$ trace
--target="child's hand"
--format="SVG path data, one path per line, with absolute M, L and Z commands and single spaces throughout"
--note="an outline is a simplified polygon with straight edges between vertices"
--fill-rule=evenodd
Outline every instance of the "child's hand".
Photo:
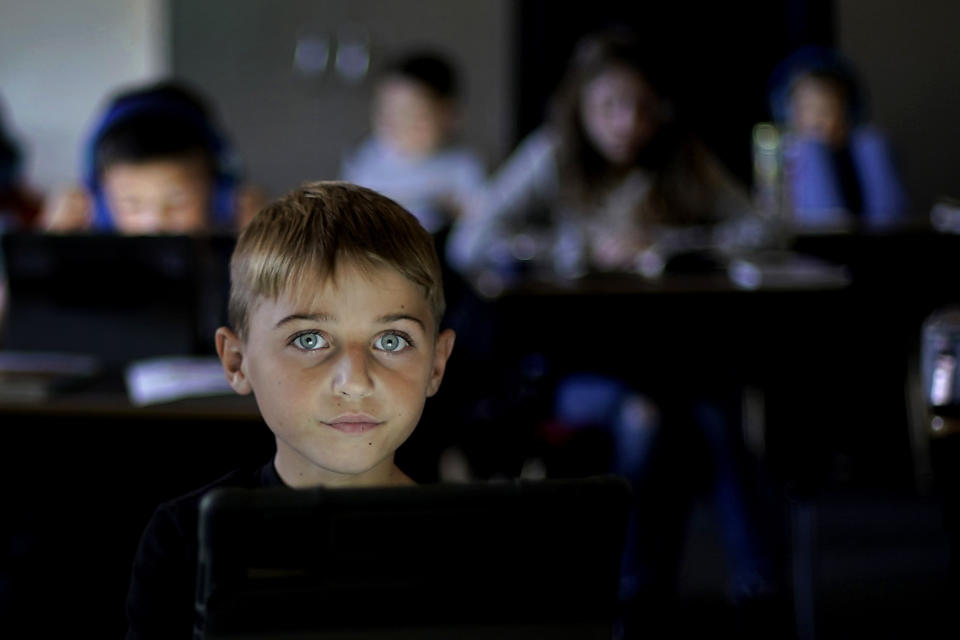
M 41 227 L 46 231 L 58 233 L 87 230 L 91 225 L 92 221 L 93 203 L 87 191 L 80 187 L 70 187 L 47 201 L 42 211 L 40 221 Z
M 593 233 L 591 244 L 591 254 L 594 265 L 603 270 L 633 270 L 638 256 L 648 245 L 635 233 L 618 233 L 612 229 Z

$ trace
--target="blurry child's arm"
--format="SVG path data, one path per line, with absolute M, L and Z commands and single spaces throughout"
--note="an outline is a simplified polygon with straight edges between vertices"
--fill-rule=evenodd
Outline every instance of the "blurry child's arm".
M 81 187 L 70 187 L 47 200 L 41 213 L 40 222 L 41 228 L 46 231 L 60 233 L 85 230 L 91 227 L 93 215 L 93 204 L 92 199 L 86 190 Z
M 652 185 L 650 173 L 636 168 L 628 174 L 619 185 L 606 192 L 603 206 L 596 210 L 586 225 L 590 265 L 605 271 L 634 270 L 638 255 L 649 247 L 654 240 L 654 235 L 642 212 Z
M 778 231 L 775 227 L 775 222 L 760 215 L 747 190 L 713 155 L 706 157 L 706 176 L 713 198 L 713 207 L 717 222 L 712 231 L 704 234 L 712 247 L 724 251 L 734 251 L 755 249 L 768 247 L 774 244 Z
M 462 270 L 471 270 L 481 267 L 488 261 L 490 252 L 503 243 L 516 228 L 521 227 L 527 218 L 552 206 L 556 199 L 557 189 L 556 144 L 547 131 L 539 131 L 526 138 L 484 188 L 479 190 L 464 206 L 463 214 L 456 222 L 448 242 L 447 251 L 451 264 Z
M 606 228 L 599 231 L 591 237 L 590 247 L 592 264 L 602 270 L 612 271 L 627 270 L 634 270 L 638 257 L 643 251 L 649 248 L 651 243 L 645 235 L 633 230 L 624 231 L 611 228 Z
M 886 137 L 878 130 L 870 126 L 864 126 L 857 129 L 851 137 L 851 150 L 860 175 L 864 199 L 864 206 L 868 224 L 881 226 L 905 221 L 910 211 L 909 199 L 898 170 L 895 155 Z
M 486 172 L 480 159 L 472 153 L 464 152 L 458 159 L 452 189 L 438 198 L 438 206 L 454 221 L 466 215 L 472 205 L 483 191 L 486 180 Z

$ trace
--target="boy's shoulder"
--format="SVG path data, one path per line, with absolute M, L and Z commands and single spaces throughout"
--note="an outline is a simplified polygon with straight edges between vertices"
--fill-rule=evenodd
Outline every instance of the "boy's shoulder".
M 191 627 L 198 547 L 199 506 L 204 495 L 211 490 L 220 487 L 254 488 L 283 485 L 271 461 L 263 466 L 232 471 L 215 481 L 179 497 L 160 504 L 154 512 L 142 535 L 133 566 L 127 601 L 128 638 L 153 637 L 170 637 L 188 632 Z
M 263 466 L 242 468 L 234 470 L 212 482 L 178 497 L 162 503 L 156 509 L 157 513 L 163 513 L 179 521 L 191 517 L 196 520 L 201 500 L 211 490 L 222 487 L 255 488 L 283 485 L 275 469 L 272 460 Z
M 194 557 L 196 552 L 200 502 L 209 491 L 221 487 L 256 488 L 270 486 L 282 486 L 282 482 L 277 474 L 272 461 L 261 467 L 256 467 L 237 469 L 206 485 L 157 506 L 143 533 L 141 540 L 138 560 L 144 560 L 152 554 L 162 555 L 171 554 L 177 556 L 184 555 L 187 560 Z

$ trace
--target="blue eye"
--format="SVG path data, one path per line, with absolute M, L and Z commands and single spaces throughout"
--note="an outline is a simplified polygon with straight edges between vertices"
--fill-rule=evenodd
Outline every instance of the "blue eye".
M 376 349 L 388 352 L 400 352 L 410 346 L 410 340 L 397 333 L 390 332 L 380 335 L 375 341 L 374 346 Z
M 328 346 L 326 340 L 318 333 L 311 332 L 301 334 L 295 337 L 293 341 L 294 345 L 301 349 L 309 351 L 320 349 Z

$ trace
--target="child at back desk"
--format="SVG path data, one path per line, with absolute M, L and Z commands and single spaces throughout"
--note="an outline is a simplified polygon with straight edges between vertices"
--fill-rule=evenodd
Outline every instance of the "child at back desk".
M 230 326 L 216 331 L 216 346 L 228 381 L 239 394 L 254 393 L 264 420 L 276 437 L 276 455 L 261 468 L 236 471 L 204 488 L 159 506 L 148 524 L 135 559 L 127 604 L 128 638 L 191 638 L 196 573 L 198 510 L 202 495 L 218 486 L 346 487 L 413 484 L 394 462 L 395 451 L 416 428 L 426 399 L 437 392 L 455 339 L 452 330 L 438 330 L 444 307 L 440 269 L 432 238 L 411 215 L 394 202 L 370 190 L 346 183 L 322 182 L 304 186 L 263 209 L 241 235 L 231 261 Z
M 493 177 L 483 195 L 452 230 L 447 248 L 449 263 L 471 276 L 494 276 L 505 283 L 526 269 L 544 270 L 559 278 L 575 278 L 589 272 L 636 273 L 657 276 L 670 256 L 692 246 L 731 253 L 763 246 L 771 232 L 753 212 L 747 193 L 680 120 L 664 86 L 664 76 L 639 36 L 620 27 L 586 34 L 576 46 L 547 123 L 529 135 Z M 595 427 L 607 429 L 614 447 L 610 469 L 631 479 L 637 497 L 624 560 L 621 596 L 628 610 L 625 637 L 645 637 L 668 608 L 662 605 L 676 589 L 687 509 L 692 503 L 693 491 L 677 492 L 692 452 L 705 447 L 708 464 L 700 465 L 708 480 L 729 565 L 730 599 L 743 606 L 778 596 L 779 580 L 754 496 L 739 430 L 738 386 L 721 384 L 731 374 L 722 362 L 705 390 L 693 387 L 691 376 L 668 378 L 640 362 L 624 379 L 610 362 L 627 358 L 619 354 L 598 354 L 585 370 L 559 368 L 548 432 L 552 435 Z M 642 306 L 625 304 L 616 311 L 636 318 L 637 331 L 646 329 Z M 554 347 L 546 339 L 527 360 L 544 353 L 562 360 L 565 344 Z M 571 339 L 576 343 L 587 329 L 577 326 Z M 666 333 L 662 337 L 666 344 L 683 336 Z
M 772 115 L 788 134 L 784 152 L 789 205 L 794 223 L 801 228 L 841 228 L 854 222 L 866 228 L 892 227 L 909 221 L 909 203 L 892 147 L 886 135 L 867 119 L 865 96 L 854 68 L 839 52 L 821 47 L 805 47 L 787 58 L 775 71 L 771 80 L 770 101 Z
M 416 53 L 396 61 L 386 68 L 376 88 L 372 117 L 373 134 L 346 158 L 341 172 L 344 179 L 376 190 L 394 199 L 416 216 L 428 231 L 436 233 L 446 228 L 484 183 L 483 165 L 474 153 L 451 142 L 456 128 L 458 87 L 454 69 L 443 57 L 432 53 Z
M 118 232 L 122 234 L 193 233 L 242 227 L 264 203 L 262 194 L 256 188 L 241 184 L 236 159 L 225 136 L 201 97 L 186 87 L 171 81 L 124 91 L 111 99 L 91 135 L 83 160 L 83 186 L 67 189 L 50 200 L 43 211 L 41 223 L 48 231 L 65 232 L 89 230 Z

